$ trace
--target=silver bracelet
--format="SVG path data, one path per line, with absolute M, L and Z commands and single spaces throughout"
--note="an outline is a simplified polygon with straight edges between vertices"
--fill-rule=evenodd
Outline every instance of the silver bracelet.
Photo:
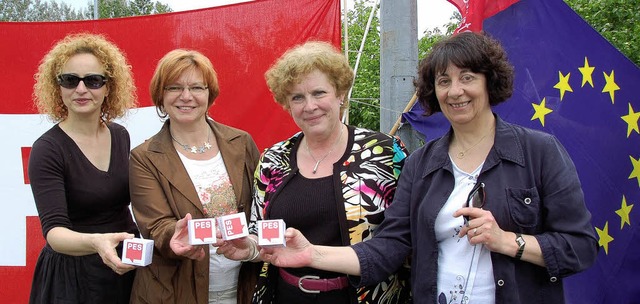
M 249 262 L 255 260 L 259 255 L 258 245 L 256 240 L 249 236 L 247 236 L 252 242 L 253 243 L 252 248 L 252 253 L 248 256 L 250 256 L 249 258 L 240 260 L 242 262 Z

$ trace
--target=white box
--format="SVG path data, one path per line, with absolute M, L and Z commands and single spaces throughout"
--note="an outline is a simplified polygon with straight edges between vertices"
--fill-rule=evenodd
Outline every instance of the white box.
M 284 234 L 286 229 L 286 225 L 284 220 L 279 219 L 275 220 L 263 220 L 257 221 L 258 231 L 258 244 L 262 247 L 285 247 L 286 245 Z
M 152 259 L 153 253 L 154 241 L 149 239 L 134 238 L 132 239 L 125 239 L 123 243 L 122 258 L 122 262 L 125 264 L 140 266 L 146 266 L 152 263 Z
M 203 219 L 193 219 L 188 221 L 189 245 L 197 245 L 212 244 L 216 242 L 216 236 L 215 219 L 211 218 L 207 218 Z
M 218 229 L 220 230 L 223 240 L 231 240 L 247 236 L 249 235 L 247 223 L 244 211 L 239 213 L 222 216 L 217 219 Z

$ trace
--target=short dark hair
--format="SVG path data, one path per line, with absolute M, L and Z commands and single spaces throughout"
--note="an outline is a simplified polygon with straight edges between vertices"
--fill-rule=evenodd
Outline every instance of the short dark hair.
M 466 68 L 475 73 L 482 73 L 486 78 L 490 106 L 495 106 L 511 97 L 513 90 L 514 69 L 508 60 L 506 53 L 498 41 L 490 37 L 485 33 L 463 32 L 437 42 L 428 56 L 420 62 L 418 78 L 415 83 L 418 99 L 427 116 L 441 111 L 435 92 L 435 80 L 437 76 L 446 70 L 447 66 L 451 63 L 460 68 Z

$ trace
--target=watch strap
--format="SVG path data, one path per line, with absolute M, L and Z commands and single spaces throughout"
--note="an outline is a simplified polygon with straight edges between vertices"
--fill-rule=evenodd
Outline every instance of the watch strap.
M 522 237 L 523 236 L 519 233 L 515 233 L 516 235 L 516 239 L 515 239 L 517 246 L 518 244 L 518 249 L 516 254 L 515 259 L 520 260 L 523 254 L 526 243 Z

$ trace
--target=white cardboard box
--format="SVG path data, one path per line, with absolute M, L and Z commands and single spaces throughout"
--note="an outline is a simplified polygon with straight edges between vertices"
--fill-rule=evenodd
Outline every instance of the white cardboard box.
M 239 213 L 232 214 L 220 217 L 217 220 L 218 228 L 221 232 L 222 238 L 224 240 L 231 240 L 243 237 L 248 236 L 248 228 L 246 219 L 244 211 Z
M 132 239 L 125 239 L 123 243 L 122 258 L 122 262 L 126 264 L 140 266 L 146 266 L 152 263 L 152 259 L 153 253 L 154 241 L 149 239 L 134 238 Z
M 258 244 L 263 247 L 285 247 L 286 245 L 284 235 L 286 228 L 285 222 L 281 218 L 276 220 L 265 220 L 257 221 L 258 231 Z
M 193 219 L 188 221 L 189 245 L 197 245 L 212 244 L 216 242 L 216 227 L 215 219 L 211 218 L 207 218 L 203 219 Z

